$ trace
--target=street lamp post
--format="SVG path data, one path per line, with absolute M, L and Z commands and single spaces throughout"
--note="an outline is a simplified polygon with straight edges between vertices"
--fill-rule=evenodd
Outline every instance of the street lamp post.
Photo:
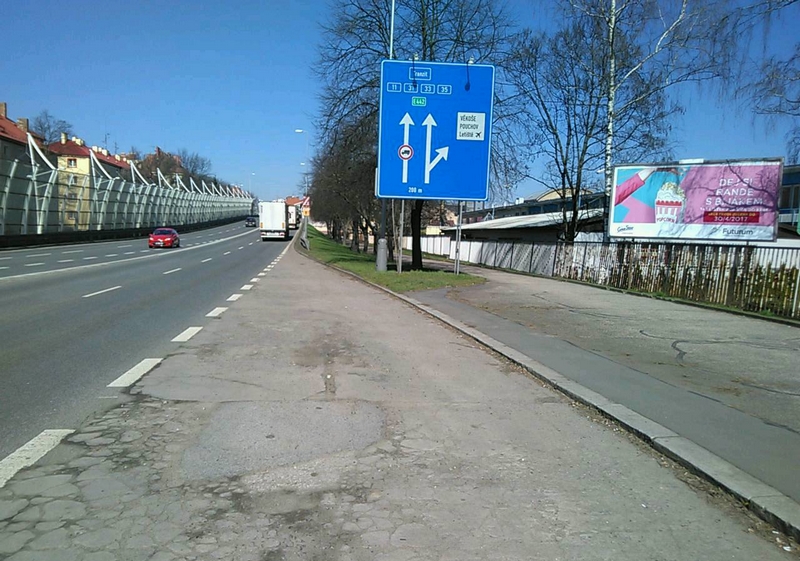
M 305 136 L 306 145 L 305 152 L 305 161 L 300 163 L 301 166 L 305 166 L 309 159 L 309 143 L 308 134 L 306 130 L 297 128 L 294 132 Z M 304 170 L 303 176 L 304 176 L 305 191 L 304 196 L 308 196 L 308 171 Z

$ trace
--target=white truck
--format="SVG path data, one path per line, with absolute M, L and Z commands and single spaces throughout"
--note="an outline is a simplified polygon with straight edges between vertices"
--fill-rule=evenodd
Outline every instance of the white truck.
M 298 229 L 299 225 L 298 216 L 298 210 L 296 205 L 288 205 L 288 221 L 290 229 Z
M 287 205 L 282 199 L 278 201 L 259 202 L 259 227 L 261 240 L 265 241 L 268 239 L 289 239 L 289 217 Z

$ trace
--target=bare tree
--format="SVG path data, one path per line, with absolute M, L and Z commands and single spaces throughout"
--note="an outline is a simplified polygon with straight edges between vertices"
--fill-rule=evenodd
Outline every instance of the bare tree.
M 64 133 L 69 137 L 73 135 L 73 129 L 71 124 L 65 120 L 59 119 L 50 114 L 48 110 L 44 110 L 33 119 L 32 130 L 44 139 L 45 145 L 49 145 L 60 140 L 61 134 Z
M 551 34 L 525 32 L 520 34 L 505 65 L 507 74 L 515 86 L 520 109 L 517 113 L 520 129 L 525 132 L 531 156 L 545 160 L 545 174 L 528 177 L 559 197 L 562 211 L 563 236 L 568 241 L 573 241 L 578 232 L 580 203 L 596 184 L 594 171 L 603 165 L 607 109 L 604 87 L 608 79 L 608 50 L 603 49 L 602 26 L 591 18 L 579 17 Z M 644 79 L 660 80 L 660 75 L 656 74 L 629 80 L 617 92 L 617 99 L 625 102 L 626 110 L 617 115 L 613 149 L 617 157 L 634 159 L 666 152 L 669 128 L 667 117 L 680 109 L 677 105 L 668 102 L 660 89 Z M 627 48 L 618 48 L 617 56 L 620 67 L 639 55 L 637 49 L 628 43 Z M 640 95 L 648 89 L 654 92 L 648 95 Z M 637 103 L 626 103 L 633 98 Z
M 796 162 L 800 157 L 800 41 L 795 43 L 790 53 L 784 57 L 768 56 L 756 64 L 744 54 L 752 49 L 750 42 L 757 27 L 763 25 L 765 37 L 773 19 L 780 16 L 796 20 L 800 15 L 800 0 L 760 0 L 741 7 L 733 12 L 722 22 L 723 32 L 728 40 L 737 42 L 740 47 L 740 62 L 735 79 L 747 74 L 750 79 L 739 79 L 737 90 L 738 96 L 748 98 L 753 104 L 753 109 L 757 114 L 766 115 L 773 121 L 782 118 L 790 118 L 794 124 L 786 134 L 788 160 Z
M 603 29 L 602 47 L 607 53 L 607 77 L 603 89 L 606 107 L 605 118 L 604 160 L 605 190 L 607 195 L 612 189 L 615 138 L 618 119 L 645 98 L 663 94 L 677 84 L 709 80 L 724 76 L 731 58 L 730 53 L 731 46 L 718 38 L 719 21 L 727 14 L 727 3 L 717 0 L 564 0 L 566 17 L 587 17 L 596 21 Z M 636 95 L 624 100 L 619 97 L 620 92 L 633 80 L 643 84 Z M 635 54 L 622 64 L 621 51 Z
M 197 178 L 203 178 L 210 177 L 212 169 L 212 164 L 210 159 L 200 155 L 196 152 L 191 152 L 184 148 L 177 151 L 176 155 L 180 160 L 181 167 L 190 175 Z
M 327 139 L 365 129 L 356 122 L 376 126 L 379 96 L 380 60 L 389 58 L 390 0 L 341 0 L 335 8 L 333 21 L 325 27 L 325 38 L 320 48 L 319 74 L 325 84 L 321 98 L 320 135 Z M 510 22 L 496 0 L 396 0 L 395 58 L 408 60 L 417 57 L 424 61 L 465 62 L 471 57 L 478 62 L 497 62 L 509 36 Z M 413 242 L 412 268 L 422 269 L 421 223 L 424 200 L 417 200 L 412 203 L 411 224 Z M 509 188 L 509 183 L 501 183 L 497 186 Z M 330 145 L 329 141 L 317 145 Z M 495 144 L 501 148 L 502 141 Z

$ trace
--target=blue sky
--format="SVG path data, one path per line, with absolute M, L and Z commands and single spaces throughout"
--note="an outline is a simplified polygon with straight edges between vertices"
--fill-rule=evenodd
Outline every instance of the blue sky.
M 326 20 L 330 9 L 327 0 L 240 0 L 236 2 L 197 0 L 151 0 L 120 3 L 83 0 L 40 0 L 36 2 L 17 2 L 4 8 L 5 32 L 1 69 L 3 78 L 0 101 L 7 101 L 10 118 L 33 117 L 44 109 L 72 123 L 76 133 L 90 144 L 102 145 L 107 133 L 109 149 L 128 150 L 132 145 L 148 153 L 157 145 L 167 150 L 189 149 L 211 158 L 216 175 L 249 188 L 264 199 L 299 193 L 307 142 L 313 143 L 313 121 L 318 105 L 319 84 L 312 71 L 321 37 L 320 24 Z M 770 130 L 764 121 L 713 94 L 686 91 L 681 98 L 688 103 L 687 113 L 675 120 L 676 157 L 710 158 L 785 156 L 784 134 L 789 124 L 780 121 Z M 530 0 L 513 0 L 508 7 L 520 25 L 538 25 L 548 14 L 534 10 L 541 2 Z M 788 19 L 771 28 L 772 37 L 790 37 L 789 28 L 798 22 Z M 528 195 L 536 187 L 522 185 L 517 195 Z M 311 135 L 294 133 L 297 128 L 309 131 Z

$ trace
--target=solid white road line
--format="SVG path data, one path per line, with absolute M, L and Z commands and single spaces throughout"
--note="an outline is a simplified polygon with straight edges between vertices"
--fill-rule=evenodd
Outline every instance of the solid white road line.
M 226 307 L 216 307 L 205 316 L 208 317 L 217 317 L 219 316 L 229 308 Z
M 89 257 L 84 257 L 83 260 L 93 260 L 98 258 L 95 256 L 91 256 Z
M 52 254 L 50 253 L 41 253 L 39 254 L 35 254 L 27 255 L 24 257 L 29 258 L 39 257 L 48 256 Z
M 245 284 L 239 289 L 242 290 L 251 290 L 253 286 L 254 285 L 249 284 Z
M 37 262 L 39 263 L 35 263 L 25 264 L 26 267 L 31 267 L 44 265 L 44 263 L 42 262 Z
M 236 294 L 232 294 L 227 300 L 227 301 L 234 302 L 238 300 L 238 299 L 242 297 L 242 294 L 234 293 Z
M 28 442 L 19 448 L 0 462 L 0 488 L 18 472 L 22 469 L 32 465 L 60 443 L 63 438 L 75 431 L 67 429 L 52 429 L 50 430 L 45 430 Z
M 202 330 L 202 327 L 189 327 L 176 337 L 172 339 L 172 342 L 185 342 L 192 338 L 197 333 Z
M 140 378 L 146 374 L 161 362 L 164 359 L 158 358 L 148 358 L 143 360 L 135 366 L 106 386 L 109 387 L 128 387 L 137 382 Z
M 65 259 L 63 260 L 59 260 L 56 262 L 60 263 L 63 263 L 74 262 L 74 259 Z
M 181 268 L 175 268 L 177 269 L 170 270 L 163 273 L 161 274 L 166 275 L 171 274 L 179 271 L 183 269 Z
M 202 260 L 201 263 L 205 263 L 210 261 L 214 258 L 209 258 Z
M 228 255 L 232 252 L 229 251 L 227 252 L 226 252 L 222 255 Z
M 70 254 L 75 253 L 84 252 L 84 250 L 71 250 L 69 251 L 63 251 L 62 254 Z
M 120 286 L 117 286 L 102 290 L 92 293 L 81 296 L 84 298 L 89 298 L 98 295 L 113 291 L 118 289 L 121 288 L 121 284 Z
M 256 277 L 255 277 L 250 280 L 251 283 L 256 283 L 260 281 L 260 279 Z

